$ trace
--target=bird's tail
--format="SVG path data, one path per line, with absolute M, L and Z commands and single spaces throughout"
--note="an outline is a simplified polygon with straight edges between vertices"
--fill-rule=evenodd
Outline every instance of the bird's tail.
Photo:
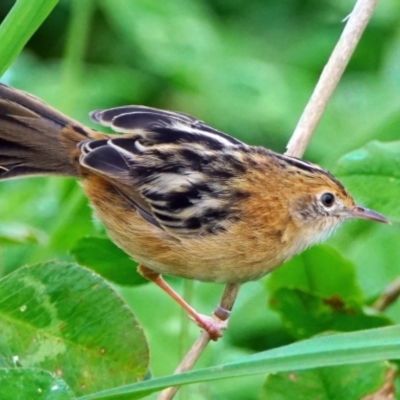
M 96 133 L 52 108 L 40 100 L 29 94 L 4 85 L 0 83 L 0 180 L 32 175 L 50 175 L 79 176 L 79 164 L 77 159 L 79 154 L 75 144 L 94 137 Z

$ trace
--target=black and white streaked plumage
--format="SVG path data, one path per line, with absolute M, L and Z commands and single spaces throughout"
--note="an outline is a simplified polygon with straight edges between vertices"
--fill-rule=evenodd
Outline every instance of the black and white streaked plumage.
M 237 190 L 232 192 L 229 188 L 229 180 L 236 179 L 247 171 L 240 159 L 245 144 L 187 115 L 140 106 L 130 106 L 92 112 L 91 116 L 94 121 L 110 127 L 117 132 L 129 134 L 130 140 L 120 138 L 82 142 L 79 147 L 82 153 L 80 161 L 82 165 L 95 171 L 100 172 L 116 185 L 121 194 L 135 206 L 141 216 L 151 223 L 177 236 L 186 235 L 215 234 L 226 229 L 225 225 L 235 221 L 240 212 L 235 206 L 238 199 L 249 194 Z

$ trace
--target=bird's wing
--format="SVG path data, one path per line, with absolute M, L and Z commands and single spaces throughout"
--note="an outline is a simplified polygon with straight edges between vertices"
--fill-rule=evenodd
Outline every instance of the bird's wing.
M 234 180 L 246 172 L 246 167 L 243 161 L 243 150 L 248 147 L 241 142 L 187 115 L 139 106 L 128 106 L 101 111 L 95 111 L 91 115 L 94 120 L 126 135 L 113 139 L 81 142 L 80 147 L 82 154 L 80 162 L 83 166 L 108 179 L 116 188 L 135 208 L 144 219 L 177 237 L 204 234 L 215 234 L 225 230 L 227 225 L 238 218 L 237 202 L 248 195 L 231 185 Z
M 149 140 L 170 143 L 181 141 L 195 141 L 201 138 L 206 139 L 221 145 L 230 145 L 243 144 L 242 142 L 222 132 L 207 125 L 202 121 L 195 118 L 187 114 L 159 109 L 143 106 L 124 106 L 102 110 L 97 110 L 90 113 L 91 120 L 104 126 L 108 126 L 116 132 L 123 133 L 134 133 L 142 136 L 144 140 L 147 136 Z M 163 131 L 164 127 L 168 131 Z

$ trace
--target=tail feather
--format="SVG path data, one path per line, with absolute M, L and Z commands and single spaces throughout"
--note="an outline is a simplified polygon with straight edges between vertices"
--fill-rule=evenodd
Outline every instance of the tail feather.
M 44 102 L 29 94 L 9 87 L 0 83 L 0 180 L 29 175 L 54 175 L 75 176 L 79 175 L 76 158 L 74 155 L 77 143 L 92 137 L 90 129 L 86 128 L 80 124 L 52 108 Z

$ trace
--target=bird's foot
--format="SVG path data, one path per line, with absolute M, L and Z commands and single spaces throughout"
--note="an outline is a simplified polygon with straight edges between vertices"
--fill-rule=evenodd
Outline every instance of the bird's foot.
M 211 317 L 200 314 L 196 314 L 198 315 L 189 317 L 202 329 L 206 331 L 212 340 L 216 341 L 223 336 L 222 331 L 227 329 L 228 324 L 228 320 L 221 320 L 215 317 Z

